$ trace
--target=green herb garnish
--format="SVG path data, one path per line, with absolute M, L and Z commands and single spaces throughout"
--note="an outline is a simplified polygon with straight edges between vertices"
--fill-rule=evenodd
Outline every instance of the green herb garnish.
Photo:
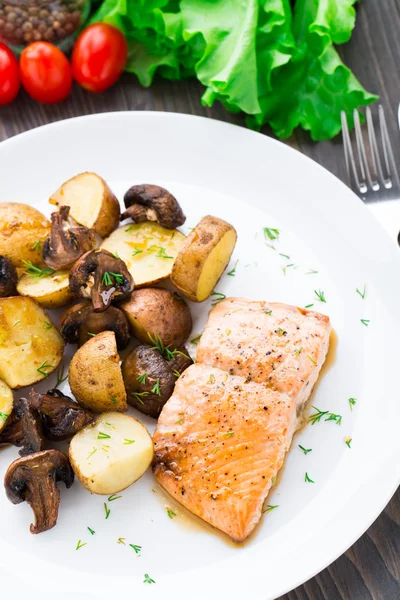
M 9 416 L 9 414 L 8 413 L 0 412 L 0 419 L 1 419 L 5 422 Z
M 114 501 L 119 499 L 123 497 L 120 495 L 112 494 L 112 495 L 108 497 L 108 502 Z
M 118 538 L 117 543 L 120 544 L 126 545 L 125 543 L 125 539 L 127 538 Z
M 317 362 L 314 358 L 307 354 L 307 356 L 311 362 L 313 362 L 316 366 L 317 364 Z
M 335 421 L 337 425 L 341 425 L 342 420 L 342 416 L 337 414 L 331 413 L 329 413 L 329 415 L 327 419 L 324 420 L 327 421 Z
M 263 312 L 267 315 L 271 315 L 272 314 L 272 310 L 264 310 Z
M 265 227 L 263 230 L 265 239 L 267 239 L 267 238 L 272 241 L 277 240 L 279 237 L 280 233 L 278 229 Z
M 93 451 L 90 453 L 89 454 L 87 457 L 87 461 L 96 451 L 97 453 L 97 448 L 93 447 Z
M 134 257 L 138 254 L 142 253 L 144 251 L 138 248 L 134 248 L 134 250 L 132 254 L 132 257 Z
M 315 481 L 314 481 L 309 477 L 307 471 L 305 474 L 305 482 L 315 483 Z
M 357 401 L 356 402 L 356 398 L 349 398 L 348 400 L 351 412 L 353 410 L 353 406 L 355 405 Z
M 57 372 L 57 380 L 55 388 L 58 388 L 58 386 L 68 379 L 68 373 L 67 371 L 67 375 L 64 376 L 64 367 L 62 363 L 61 365 Z
M 295 351 L 295 355 L 299 355 L 302 351 L 303 349 L 302 347 L 300 348 L 299 349 Z
M 135 440 L 131 440 L 131 439 L 124 438 L 124 445 L 129 445 L 135 443 Z
M 161 396 L 160 387 L 160 381 L 158 378 L 155 384 L 151 390 L 151 392 L 160 396 Z
M 150 583 L 148 584 L 157 583 L 151 578 L 150 577 L 150 576 L 146 573 L 144 576 L 145 580 L 144 578 L 144 583 Z
M 86 544 L 87 546 L 87 542 L 82 543 L 81 540 L 79 540 L 77 546 L 76 545 L 76 550 L 78 550 L 85 546 Z
M 314 293 L 319 301 L 323 303 L 326 303 L 326 301 L 324 293 L 322 290 L 314 290 Z
M 216 380 L 215 377 L 215 376 L 212 372 L 209 377 L 209 378 L 206 383 L 209 384 L 214 384 Z
M 178 354 L 179 354 L 187 358 L 190 358 L 186 354 L 176 349 L 170 351 L 170 345 L 166 346 L 164 344 L 160 337 L 161 336 L 156 335 L 152 336 L 151 334 L 148 334 L 149 339 L 153 344 L 152 349 L 158 350 L 163 357 L 168 361 L 174 358 Z
M 317 411 L 315 414 L 311 414 L 308 418 L 308 422 L 312 424 L 313 425 L 321 420 L 323 416 L 324 416 L 329 414 L 329 411 L 322 411 L 317 408 L 313 406 L 312 408 Z
M 366 286 L 365 284 L 362 292 L 358 289 L 356 289 L 356 293 L 358 293 L 362 299 L 365 299 L 366 291 Z
M 142 546 L 131 544 L 128 545 L 134 550 L 136 554 L 140 554 L 142 547 Z
M 212 306 L 214 306 L 226 298 L 226 294 L 225 296 L 224 294 L 219 292 L 213 291 L 211 294 L 214 298 L 211 303 L 212 303 Z
M 141 398 L 149 395 L 149 392 L 143 391 L 145 392 L 139 392 L 141 393 L 135 392 L 131 392 L 131 396 L 132 394 L 136 399 L 137 400 L 143 405 L 144 405 L 144 403 Z
M 279 255 L 287 259 L 290 259 L 290 256 L 286 254 L 282 253 L 278 253 Z
M 228 276 L 235 276 L 236 274 L 236 269 L 238 262 L 238 260 L 236 260 L 235 264 L 232 270 L 227 273 Z
M 348 437 L 344 439 L 345 443 L 348 447 L 349 448 L 351 449 L 351 446 L 352 438 Z
M 95 535 L 95 531 L 89 527 L 87 527 L 88 531 L 92 534 L 90 535 Z
M 315 305 L 312 303 L 307 305 L 306 304 L 305 309 L 307 309 L 312 307 Z
M 115 403 L 119 403 L 118 402 L 117 398 L 114 395 L 110 397 L 110 401 L 115 404 Z
M 41 241 L 39 238 L 34 244 L 32 247 L 32 250 L 35 251 L 39 251 L 41 246 Z
M 136 376 L 136 381 L 138 381 L 140 383 L 145 383 L 146 381 L 147 375 L 148 377 L 147 373 L 143 373 L 143 374 L 137 377 Z
M 110 435 L 103 432 L 99 432 L 97 438 L 98 439 L 110 439 L 111 437 Z
M 191 340 L 189 341 L 193 344 L 197 345 L 199 342 L 202 336 L 202 334 L 199 335 Z
M 181 374 L 179 371 L 175 370 L 173 370 L 173 373 L 176 378 L 178 378 L 182 375 Z
M 168 507 L 166 507 L 167 514 L 170 519 L 172 519 L 176 516 L 176 512 L 171 509 Z
M 313 450 L 311 449 L 305 449 L 303 446 L 299 445 L 299 447 L 304 453 L 306 455 Z
M 264 510 L 263 508 L 262 514 L 268 513 L 273 512 L 271 511 L 275 509 L 280 505 L 267 505 L 267 506 Z
M 13 327 L 14 327 L 19 323 L 22 321 L 18 320 L 17 321 L 16 320 L 12 326 Z
M 42 268 L 40 268 L 34 265 L 29 261 L 22 260 L 26 268 L 25 274 L 26 273 L 35 277 L 39 279 L 45 277 L 47 277 L 55 273 L 55 270 L 46 267 Z
M 109 517 L 110 513 L 111 512 L 106 503 L 104 503 L 105 517 L 106 521 Z
M 305 273 L 305 275 L 318 274 L 319 272 L 319 271 L 311 269 L 310 271 Z
M 235 432 L 233 431 L 229 431 L 224 433 L 224 437 L 229 438 L 233 436 Z
M 179 424 L 183 422 L 183 418 L 178 419 L 177 422 L 176 420 L 174 424 Z
M 363 325 L 368 326 L 370 322 L 370 320 L 366 319 L 362 319 L 360 320 Z
M 53 326 L 51 322 L 45 321 L 44 322 L 43 326 L 45 331 L 52 329 Z
M 97 334 L 91 332 L 87 332 L 87 335 L 91 337 L 95 337 Z
M 52 369 L 53 367 L 53 366 L 48 364 L 46 360 L 37 370 L 40 374 L 47 378 L 49 374 L 50 373 L 46 373 L 46 369 Z

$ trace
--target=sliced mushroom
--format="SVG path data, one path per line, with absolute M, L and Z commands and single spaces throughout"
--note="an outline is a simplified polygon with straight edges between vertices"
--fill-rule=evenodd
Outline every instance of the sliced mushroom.
M 129 342 L 130 334 L 129 325 L 124 313 L 118 308 L 111 306 L 105 311 L 100 313 L 94 311 L 92 304 L 88 301 L 83 301 L 65 310 L 60 319 L 59 328 L 61 334 L 67 343 L 82 345 L 93 336 L 104 331 L 114 331 L 118 349 L 125 349 Z
M 83 428 L 94 420 L 95 416 L 90 410 L 85 409 L 57 389 L 53 389 L 44 394 L 38 393 L 32 388 L 29 398 L 31 404 L 42 416 L 44 433 L 48 439 L 57 441 L 70 438 Z
M 65 454 L 57 450 L 52 449 L 34 453 L 29 456 L 18 459 L 11 464 L 6 473 L 4 481 L 5 488 L 8 499 L 15 505 L 26 501 L 32 508 L 34 515 L 34 522 L 30 527 L 31 533 L 36 534 L 49 530 L 56 525 L 60 498 L 60 493 L 56 484 L 62 480 L 69 489 L 74 481 L 74 474 L 68 459 Z
M 16 286 L 18 282 L 18 277 L 16 269 L 9 259 L 3 256 L 0 256 L 0 297 L 7 297 L 12 296 L 17 294 Z
M 101 312 L 106 310 L 110 305 L 113 300 L 120 300 L 128 296 L 134 290 L 134 282 L 124 262 L 106 250 L 93 250 L 80 257 L 73 267 L 70 273 L 70 287 L 73 293 L 81 297 L 87 298 L 91 298 L 93 306 L 95 312 Z
M 124 200 L 126 210 L 121 216 L 121 221 L 129 217 L 136 223 L 147 221 L 158 221 L 161 226 L 170 229 L 174 229 L 184 223 L 186 218 L 176 198 L 169 192 L 165 189 L 159 186 L 150 184 L 134 185 L 125 193 Z
M 44 449 L 44 439 L 41 419 L 39 413 L 35 407 L 31 406 L 30 402 L 25 398 L 20 398 L 14 402 L 14 409 L 5 427 L 0 434 L 0 445 L 5 444 L 11 444 L 18 447 L 22 447 L 19 452 L 20 456 L 26 456 Z
M 72 223 L 69 218 L 70 206 L 61 206 L 59 212 L 53 212 L 51 215 L 51 223 L 52 221 L 50 236 L 45 241 L 43 247 L 43 259 L 47 266 L 55 270 L 61 270 L 71 268 L 78 258 L 87 252 L 96 247 L 96 238 L 95 233 L 83 226 Z

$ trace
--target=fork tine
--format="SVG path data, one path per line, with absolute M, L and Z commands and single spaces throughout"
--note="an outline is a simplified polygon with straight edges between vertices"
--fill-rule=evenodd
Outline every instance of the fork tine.
M 347 116 L 345 112 L 341 110 L 342 133 L 343 137 L 345 160 L 346 167 L 349 184 L 351 185 L 353 176 L 357 189 L 362 193 L 366 193 L 366 188 L 365 184 L 361 184 L 359 179 L 354 155 L 347 121 Z
M 376 137 L 375 129 L 371 110 L 368 105 L 366 109 L 367 127 L 368 131 L 369 143 L 371 151 L 371 157 L 375 174 L 379 181 L 381 185 L 387 187 L 387 180 L 384 175 L 380 158 L 380 154 L 378 148 Z M 375 181 L 375 190 L 379 190 L 379 183 Z
M 354 120 L 356 139 L 357 149 L 358 153 L 361 172 L 362 177 L 364 181 L 365 190 L 366 192 L 368 188 L 365 182 L 366 178 L 371 189 L 377 190 L 373 183 L 367 159 L 364 141 L 363 139 L 360 120 L 359 112 L 355 109 L 353 113 L 354 115 Z M 379 190 L 379 184 L 378 187 Z
M 399 187 L 400 183 L 399 175 L 394 157 L 393 151 L 387 127 L 386 119 L 382 105 L 379 105 L 378 109 L 379 111 L 379 117 L 381 132 L 382 141 L 385 163 L 389 179 L 388 180 L 388 184 L 384 187 L 390 188 L 393 184 L 394 179 Z

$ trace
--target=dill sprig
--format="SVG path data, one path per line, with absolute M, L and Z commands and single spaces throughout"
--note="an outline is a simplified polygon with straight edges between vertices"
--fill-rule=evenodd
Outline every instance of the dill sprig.
M 275 509 L 279 507 L 279 505 L 267 505 L 267 506 L 264 510 L 263 508 L 262 514 L 267 514 L 271 512 Z
M 132 394 L 138 402 L 139 401 L 143 406 L 144 404 L 143 399 L 141 398 L 149 395 L 149 392 L 145 391 L 143 392 L 131 392 L 131 396 Z
M 151 390 L 152 393 L 157 395 L 160 396 L 161 396 L 160 385 L 160 379 L 157 379 L 157 380 L 152 389 Z
M 178 354 L 179 354 L 187 358 L 190 358 L 184 353 L 176 349 L 170 350 L 170 345 L 166 346 L 165 345 L 159 335 L 155 334 L 155 335 L 148 334 L 149 339 L 153 344 L 152 349 L 158 350 L 163 357 L 168 361 L 174 358 Z
M 305 482 L 314 483 L 316 482 L 312 480 L 309 476 L 307 472 L 305 474 Z
M 349 398 L 348 400 L 351 412 L 353 409 L 353 405 L 354 407 L 357 401 L 356 398 Z
M 147 373 L 143 373 L 143 374 L 137 377 L 136 376 L 136 381 L 138 381 L 140 383 L 146 383 Z
M 227 273 L 228 276 L 235 276 L 236 274 L 236 269 L 238 262 L 238 260 L 236 260 L 235 264 L 232 270 Z
M 226 298 L 226 295 L 222 293 L 215 291 L 214 290 L 211 294 L 212 297 L 214 297 L 211 303 L 212 305 L 213 306 L 214 306 Z
M 177 513 L 175 511 L 168 507 L 166 507 L 167 514 L 170 519 L 174 519 L 172 518 L 175 517 Z
M 299 447 L 303 452 L 306 456 L 310 451 L 311 453 L 312 449 L 307 449 L 305 448 L 301 445 L 299 445 Z
M 314 290 L 314 293 L 319 301 L 323 303 L 326 303 L 326 299 L 325 296 L 324 291 L 320 290 Z
M 55 273 L 55 270 L 51 269 L 47 267 L 41 268 L 36 266 L 31 263 L 33 262 L 23 260 L 24 266 L 25 264 L 26 269 L 25 273 L 26 273 L 35 277 L 39 279 L 45 277 L 47 277 Z
M 278 229 L 265 227 L 263 229 L 265 239 L 268 239 L 272 241 L 277 240 L 278 240 L 280 233 Z
M 46 369 L 52 369 L 53 367 L 53 366 L 47 363 L 47 360 L 42 363 L 42 364 L 37 370 L 39 373 L 45 377 L 48 377 L 49 373 L 46 373 Z
M 366 286 L 365 284 L 362 292 L 358 289 L 356 289 L 356 293 L 359 294 L 362 299 L 365 299 L 366 293 Z

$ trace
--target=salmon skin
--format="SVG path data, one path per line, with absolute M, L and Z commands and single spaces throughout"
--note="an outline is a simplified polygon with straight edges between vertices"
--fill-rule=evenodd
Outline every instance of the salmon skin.
M 261 518 L 263 504 L 280 469 L 290 445 L 302 410 L 311 392 L 327 353 L 331 328 L 329 318 L 317 313 L 278 303 L 256 302 L 242 299 L 228 298 L 215 307 L 211 312 L 197 351 L 198 364 L 190 366 L 177 381 L 174 392 L 163 408 L 153 438 L 155 453 L 153 471 L 160 484 L 178 501 L 190 511 L 239 542 L 247 538 Z

